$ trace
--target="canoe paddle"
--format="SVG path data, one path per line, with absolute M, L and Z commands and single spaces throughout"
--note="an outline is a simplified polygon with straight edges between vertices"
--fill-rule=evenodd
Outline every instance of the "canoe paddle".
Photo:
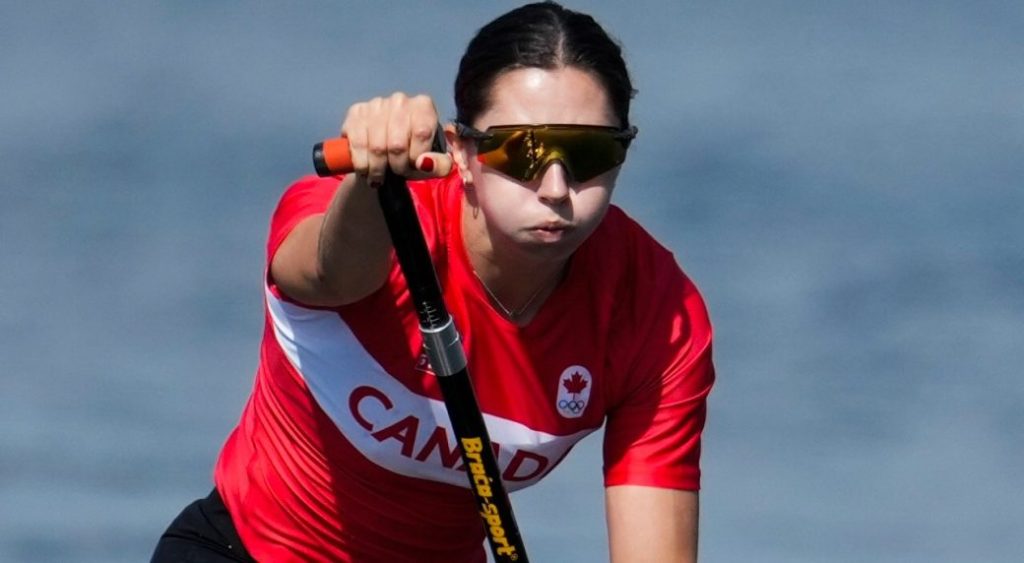
M 473 388 L 459 334 L 446 307 L 413 202 L 404 178 L 388 169 L 382 186 L 377 189 L 379 200 L 400 267 L 406 279 L 419 319 L 421 333 L 430 364 L 436 375 L 465 467 L 471 490 L 476 500 L 494 559 L 498 563 L 509 562 L 528 563 L 525 547 L 513 514 L 512 508 Z M 316 144 L 313 149 L 314 166 L 319 176 L 338 175 L 353 172 L 347 138 L 333 138 Z M 447 151 L 442 129 L 438 126 L 431 151 L 442 153 Z

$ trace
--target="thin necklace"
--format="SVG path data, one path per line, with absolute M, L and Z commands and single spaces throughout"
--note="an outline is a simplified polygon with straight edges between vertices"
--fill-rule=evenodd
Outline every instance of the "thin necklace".
M 530 297 L 523 305 L 518 308 L 513 310 L 508 308 L 502 303 L 481 278 L 478 273 L 474 270 L 474 274 L 487 294 L 491 299 L 509 319 L 515 320 L 520 316 L 533 304 L 536 299 L 543 291 L 546 287 L 546 284 L 542 284 Z

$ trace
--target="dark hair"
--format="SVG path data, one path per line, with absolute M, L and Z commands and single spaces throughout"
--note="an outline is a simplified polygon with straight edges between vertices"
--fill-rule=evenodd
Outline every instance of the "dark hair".
M 461 60 L 454 87 L 458 121 L 470 125 L 489 105 L 491 88 L 497 76 L 508 71 L 523 68 L 553 69 L 564 66 L 588 71 L 598 78 L 608 94 L 612 108 L 622 127 L 629 127 L 629 102 L 635 93 L 619 46 L 591 16 L 567 9 L 554 2 L 542 2 L 522 6 L 499 17 L 481 28 L 470 42 Z

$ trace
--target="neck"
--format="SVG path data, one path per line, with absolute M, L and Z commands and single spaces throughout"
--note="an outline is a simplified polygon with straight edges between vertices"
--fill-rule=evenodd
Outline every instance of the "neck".
M 530 322 L 561 281 L 564 271 L 564 263 L 562 269 L 552 272 L 541 273 L 536 271 L 517 270 L 506 273 L 492 271 L 489 276 L 475 270 L 476 275 L 495 310 L 511 321 L 522 326 Z M 523 272 L 529 274 L 524 276 Z
M 567 268 L 568 258 L 532 255 L 510 244 L 505 248 L 494 242 L 481 218 L 472 218 L 469 209 L 464 209 L 462 221 L 463 240 L 470 264 L 496 309 L 512 321 L 522 324 L 529 322 L 561 280 Z

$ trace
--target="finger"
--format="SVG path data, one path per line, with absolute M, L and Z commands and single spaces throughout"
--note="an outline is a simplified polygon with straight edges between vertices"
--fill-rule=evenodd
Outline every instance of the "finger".
M 386 101 L 382 98 L 374 98 L 370 103 L 370 113 L 367 125 L 367 145 L 366 149 L 367 159 L 367 177 L 371 184 L 379 184 L 383 182 L 387 165 L 387 129 L 388 107 Z
M 431 150 L 435 134 L 438 134 L 438 118 L 436 110 L 430 97 L 423 95 L 419 95 L 409 99 L 409 124 L 410 130 L 409 157 L 411 161 L 418 163 L 420 155 Z
M 366 104 L 360 103 L 351 107 L 341 129 L 341 135 L 349 140 L 349 149 L 353 172 L 364 177 L 367 173 L 367 131 L 365 115 Z
M 389 109 L 387 135 L 388 155 L 388 164 L 391 170 L 398 175 L 405 176 L 410 172 L 411 162 L 409 154 L 410 136 L 408 97 L 400 92 L 396 92 L 389 99 Z

